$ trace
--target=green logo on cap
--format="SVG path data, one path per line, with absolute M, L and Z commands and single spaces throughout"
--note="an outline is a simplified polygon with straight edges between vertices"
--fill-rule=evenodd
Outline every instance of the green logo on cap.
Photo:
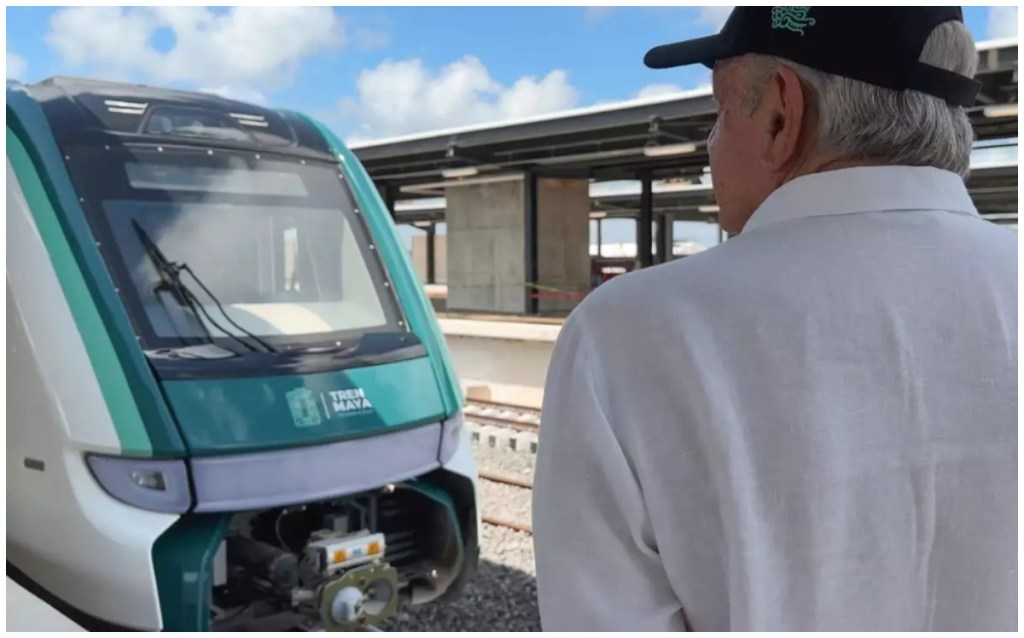
M 785 29 L 797 32 L 801 35 L 804 35 L 804 28 L 815 25 L 815 19 L 809 17 L 808 13 L 811 7 L 772 7 L 772 28 L 777 29 Z

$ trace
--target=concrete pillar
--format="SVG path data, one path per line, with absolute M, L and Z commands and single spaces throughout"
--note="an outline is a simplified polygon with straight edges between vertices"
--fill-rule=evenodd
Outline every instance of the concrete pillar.
M 523 314 L 525 310 L 524 218 L 523 214 L 524 184 L 521 179 L 510 181 L 451 186 L 446 189 L 448 308 L 452 311 L 467 311 Z
M 539 283 L 545 287 L 578 294 L 590 289 L 589 223 L 590 203 L 588 180 L 540 178 L 537 186 L 538 224 L 538 267 Z M 568 313 L 580 301 L 576 295 L 572 297 L 541 298 L 538 305 L 539 314 Z
M 449 310 L 456 311 L 526 314 L 530 309 L 530 253 L 527 249 L 527 216 L 527 184 L 524 178 L 507 181 L 450 186 L 446 189 L 448 250 L 447 273 Z M 545 288 L 579 291 L 589 288 L 589 194 L 587 180 L 536 178 L 536 234 L 537 284 Z M 566 311 L 576 305 L 573 299 L 541 299 L 536 303 L 540 313 Z

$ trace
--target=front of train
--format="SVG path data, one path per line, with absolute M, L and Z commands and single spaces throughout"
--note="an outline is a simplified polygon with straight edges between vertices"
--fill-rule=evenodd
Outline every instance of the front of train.
M 324 127 L 302 116 L 198 94 L 57 78 L 31 86 L 8 86 L 8 326 L 8 364 L 25 367 L 25 393 L 8 383 L 8 562 L 68 609 L 106 623 L 143 630 L 354 629 L 379 624 L 406 604 L 427 604 L 455 593 L 475 571 L 480 546 L 475 467 L 461 415 L 461 395 L 436 321 L 377 192 L 354 156 Z M 43 398 L 29 398 L 29 384 L 44 386 Z M 47 348 L 63 339 L 61 353 Z

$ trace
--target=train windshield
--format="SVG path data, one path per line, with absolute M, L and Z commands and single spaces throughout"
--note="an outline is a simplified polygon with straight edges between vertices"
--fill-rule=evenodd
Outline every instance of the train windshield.
M 372 332 L 399 332 L 399 310 L 369 234 L 336 165 L 307 160 L 196 148 L 125 148 L 81 149 L 68 155 L 69 166 L 106 260 L 146 348 L 176 347 L 206 342 L 237 350 L 231 343 L 259 342 L 272 349 L 334 344 Z

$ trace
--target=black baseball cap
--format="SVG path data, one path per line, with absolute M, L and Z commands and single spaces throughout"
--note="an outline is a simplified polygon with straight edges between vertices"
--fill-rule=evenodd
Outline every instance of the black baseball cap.
M 953 106 L 972 106 L 981 84 L 972 78 L 920 62 L 919 56 L 927 39 L 937 25 L 953 20 L 963 22 L 961 7 L 852 7 L 830 6 L 802 7 L 735 7 L 719 34 L 652 48 L 643 60 L 649 68 L 661 69 L 699 63 L 711 68 L 717 60 L 753 53 L 775 56 L 824 72 L 862 81 L 894 90 L 915 90 L 943 99 Z

